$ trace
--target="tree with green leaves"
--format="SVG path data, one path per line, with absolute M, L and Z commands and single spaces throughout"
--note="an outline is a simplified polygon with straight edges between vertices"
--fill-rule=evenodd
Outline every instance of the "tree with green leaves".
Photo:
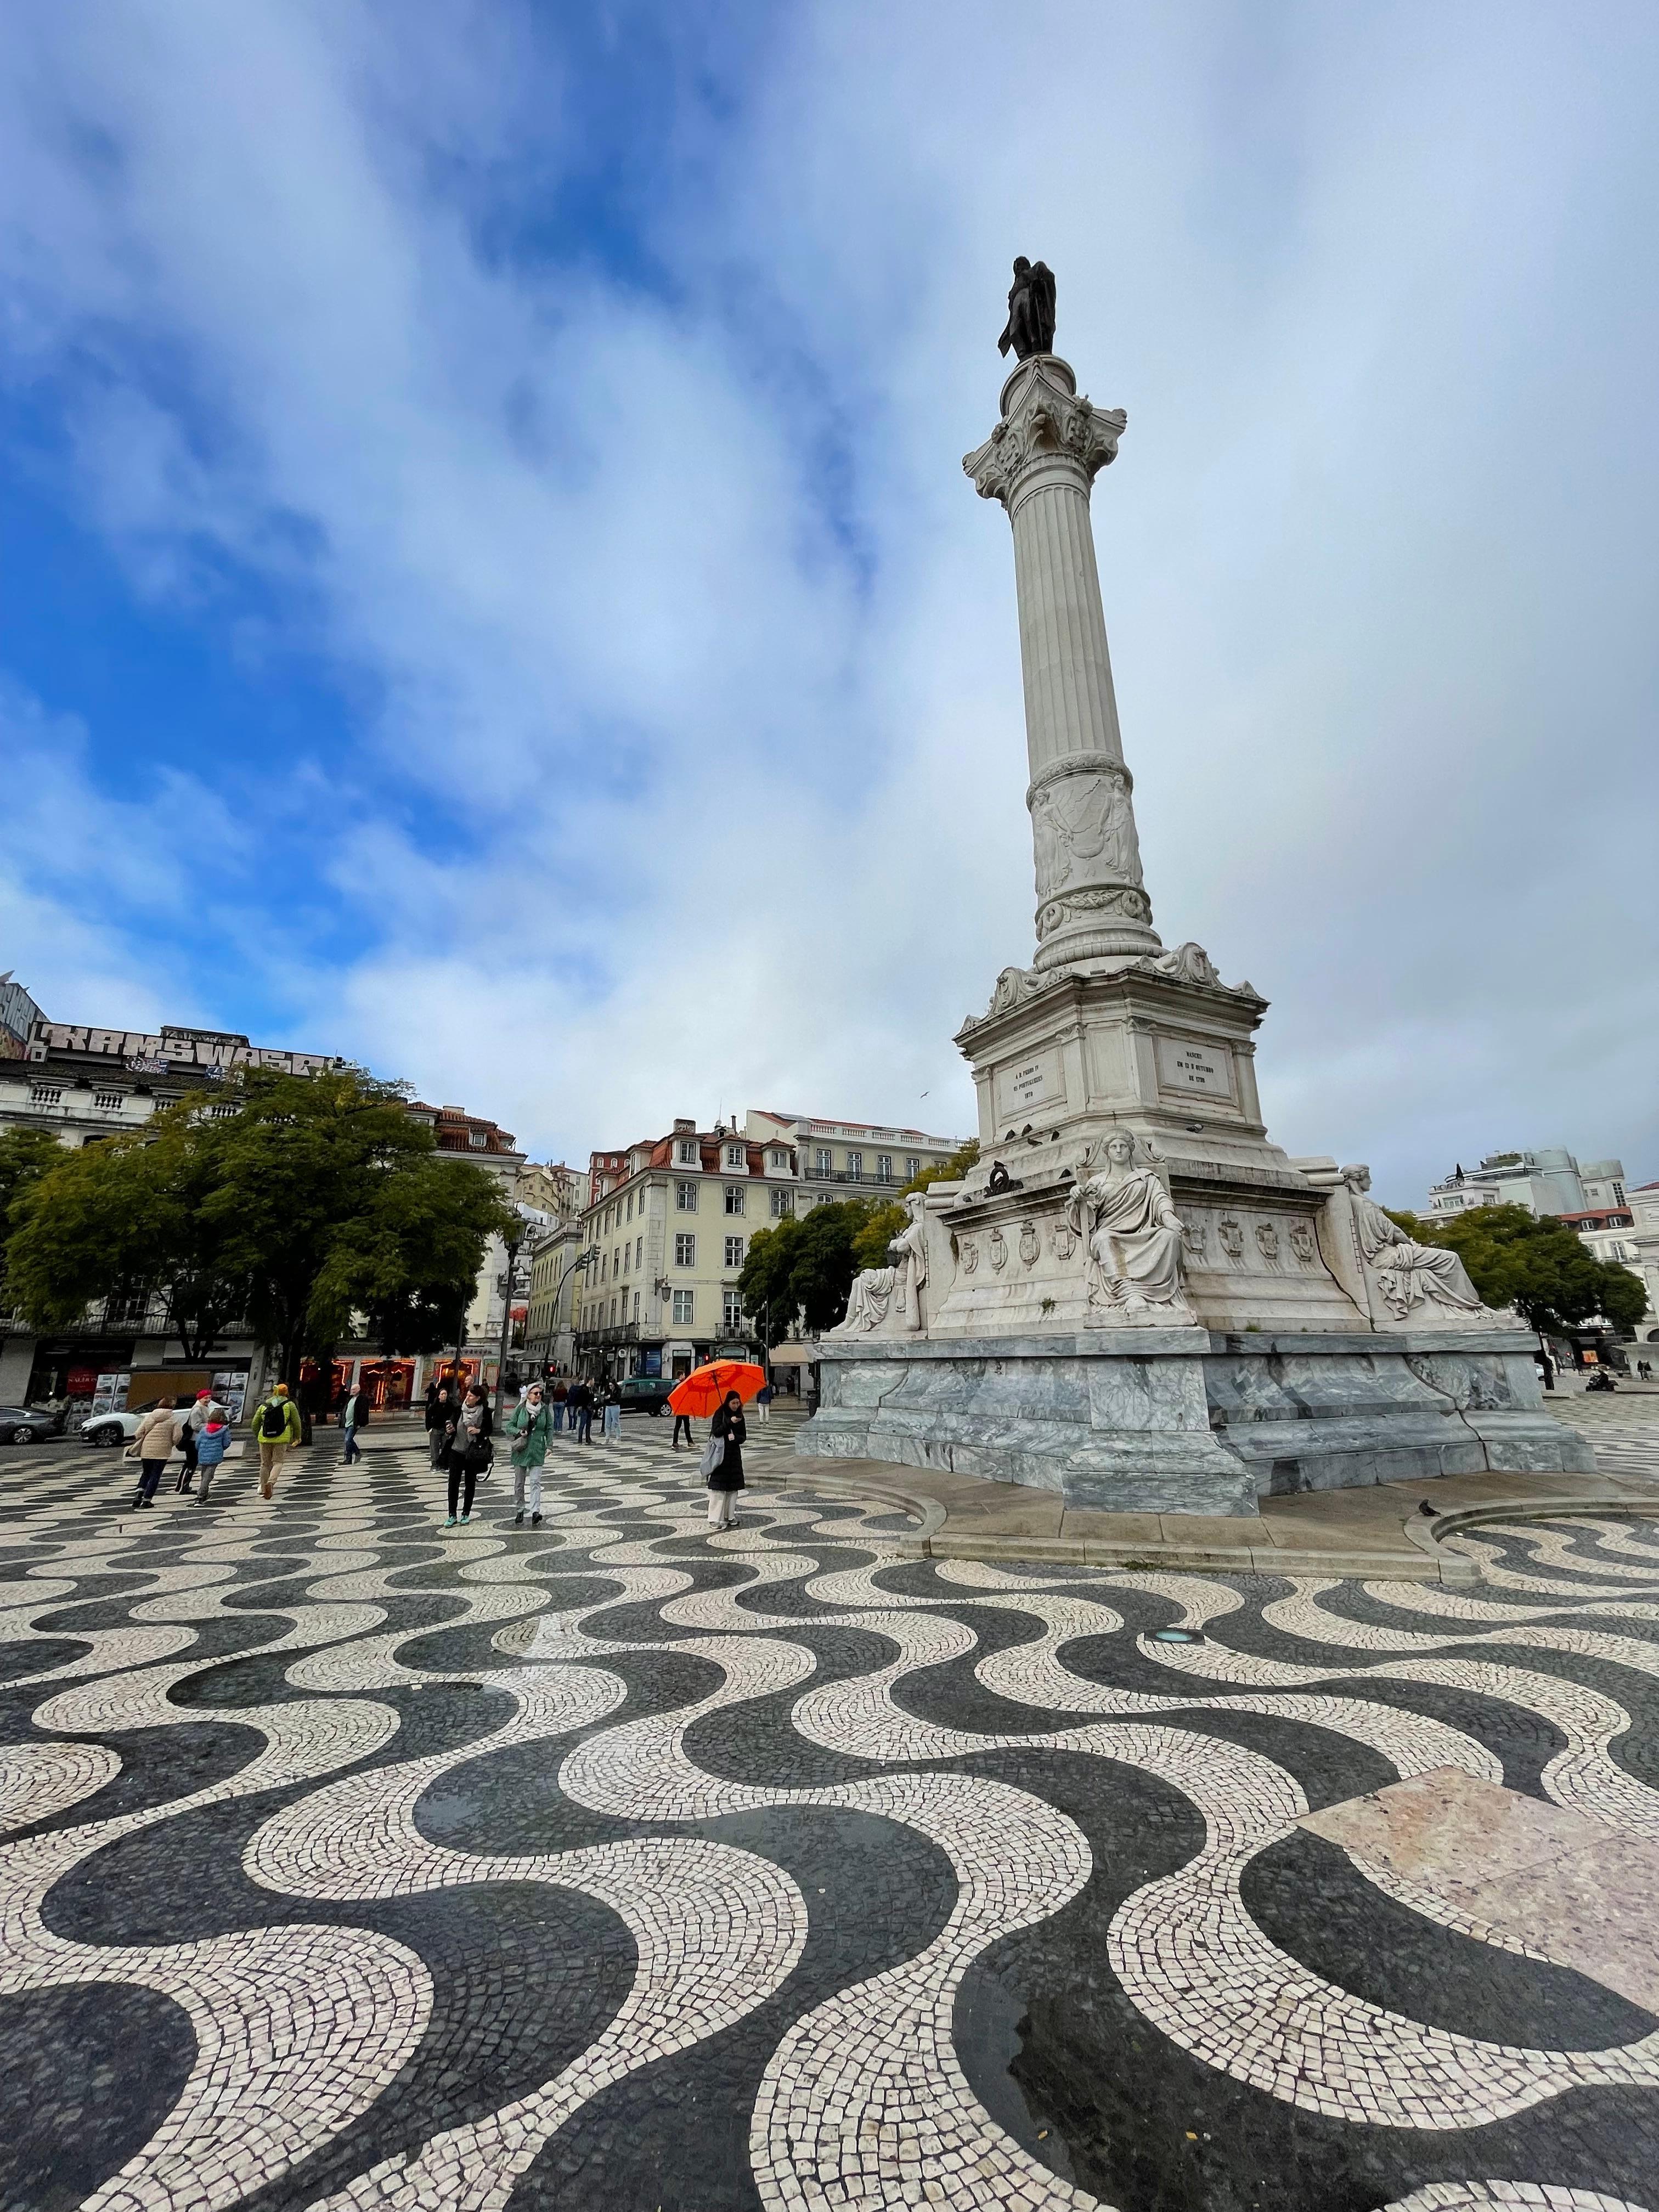
M 855 1239 L 854 1250 L 858 1270 L 885 1267 L 890 1245 L 906 1226 L 909 1215 L 901 1201 L 904 1194 L 926 1189 L 937 1182 L 960 1182 L 981 1157 L 979 1139 L 969 1139 L 948 1158 L 926 1167 L 902 1186 L 899 1198 L 873 1206 L 869 1218 Z
M 1600 1261 L 1576 1233 L 1553 1216 L 1537 1216 L 1516 1204 L 1471 1208 L 1444 1220 L 1428 1220 L 1405 1211 L 1384 1210 L 1418 1242 L 1453 1249 L 1459 1255 L 1482 1302 L 1494 1308 L 1513 1306 L 1532 1328 L 1547 1334 L 1565 1334 L 1572 1328 L 1600 1317 L 1617 1328 L 1633 1328 L 1646 1310 L 1647 1296 L 1644 1280 L 1621 1265 Z
M 777 1341 L 799 1323 L 815 1334 L 836 1325 L 844 1316 L 854 1276 L 859 1270 L 855 1245 L 876 1210 L 867 1200 L 857 1199 L 816 1206 L 802 1217 L 788 1218 L 752 1237 L 739 1282 L 745 1309 L 769 1342 Z
M 21 1220 L 26 1194 L 43 1176 L 69 1155 L 58 1139 L 48 1132 L 20 1127 L 0 1134 L 0 1303 L 9 1310 L 16 1304 L 15 1291 L 4 1273 L 5 1246 L 11 1227 Z
M 407 1113 L 401 1089 L 349 1070 L 301 1077 L 252 1068 L 210 1103 L 235 1111 L 212 1113 L 208 1098 L 190 1098 L 159 1114 L 146 1131 L 70 1154 L 25 1190 L 6 1256 L 20 1304 L 38 1326 L 63 1325 L 92 1298 L 141 1285 L 161 1290 L 187 1349 L 210 1341 L 229 1319 L 246 1319 L 260 1341 L 278 1352 L 280 1375 L 295 1389 L 307 1352 L 323 1358 L 362 1313 L 382 1346 L 405 1324 L 424 1335 L 448 1326 L 471 1295 L 489 1236 L 519 1225 L 488 1172 L 468 1161 L 441 1158 L 431 1130 Z

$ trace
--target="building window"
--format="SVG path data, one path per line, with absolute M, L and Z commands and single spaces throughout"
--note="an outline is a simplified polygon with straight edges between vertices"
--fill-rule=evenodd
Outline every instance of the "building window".
M 672 1319 L 675 1325 L 680 1327 L 690 1327 L 693 1322 L 694 1293 L 690 1290 L 675 1290 L 672 1298 Z
M 694 1182 L 680 1181 L 675 1184 L 677 1210 L 692 1212 L 697 1211 L 699 1186 Z
M 848 1151 L 846 1157 L 847 1169 L 849 1178 L 855 1181 L 863 1178 L 863 1154 L 858 1152 Z
M 726 1290 L 723 1295 L 723 1328 L 729 1334 L 742 1331 L 744 1326 L 744 1317 L 741 1293 L 733 1290 Z
M 636 1325 L 640 1319 L 641 1295 L 639 1291 L 635 1291 L 633 1295 L 633 1306 L 632 1317 L 634 1322 Z
M 729 1269 L 738 1268 L 743 1265 L 744 1250 L 744 1239 L 740 1236 L 727 1236 L 725 1239 L 725 1267 Z
M 744 1211 L 745 1192 L 742 1186 L 728 1186 L 725 1189 L 725 1212 L 729 1216 L 741 1216 Z
M 53 1105 L 62 1102 L 63 1092 L 60 1086 L 37 1085 L 31 1086 L 30 1100 L 33 1105 Z
M 1615 1204 L 1621 1206 L 1626 1203 L 1626 1188 L 1621 1182 L 1614 1181 L 1612 1185 L 1613 1194 Z
M 103 1110 L 118 1110 L 122 1105 L 124 1094 L 119 1092 L 106 1091 L 94 1094 L 94 1103 L 95 1108 Z
M 726 1164 L 728 1168 L 742 1170 L 746 1164 L 746 1147 L 740 1144 L 728 1144 L 726 1149 Z
M 471 1128 L 469 1132 L 469 1144 L 472 1149 L 487 1149 L 489 1141 L 487 1133 L 480 1130 Z
M 696 1236 L 689 1233 L 676 1234 L 674 1241 L 674 1257 L 676 1267 L 692 1267 L 696 1263 Z
M 627 1195 L 626 1205 L 626 1218 L 631 1221 L 634 1212 L 634 1195 L 631 1192 Z
M 775 1172 L 787 1172 L 788 1166 L 788 1153 L 781 1149 L 774 1149 L 769 1154 L 769 1158 L 770 1169 Z
M 921 1172 L 922 1162 L 919 1156 L 908 1156 L 905 1164 L 907 1182 L 912 1181 Z
M 616 1325 L 617 1318 L 617 1300 L 613 1297 L 610 1303 L 610 1321 L 612 1327 Z
M 894 1179 L 894 1164 L 892 1156 L 882 1154 L 876 1156 L 876 1177 L 878 1182 L 888 1182 Z
M 770 1194 L 772 1216 L 775 1220 L 786 1218 L 792 1214 L 793 1208 L 793 1193 L 785 1189 L 774 1188 Z
M 676 1148 L 676 1158 L 678 1164 L 696 1167 L 699 1163 L 699 1147 L 696 1139 L 678 1139 Z
M 833 1170 L 833 1152 L 829 1147 L 817 1147 L 815 1153 L 816 1170 L 819 1176 L 829 1176 Z

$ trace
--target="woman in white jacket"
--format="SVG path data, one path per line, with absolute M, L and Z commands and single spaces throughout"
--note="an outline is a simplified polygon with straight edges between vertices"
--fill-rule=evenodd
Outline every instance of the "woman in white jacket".
M 150 1507 L 164 1468 L 177 1440 L 175 1400 L 164 1396 L 141 1419 L 130 1453 L 140 1461 L 140 1478 L 134 1508 Z

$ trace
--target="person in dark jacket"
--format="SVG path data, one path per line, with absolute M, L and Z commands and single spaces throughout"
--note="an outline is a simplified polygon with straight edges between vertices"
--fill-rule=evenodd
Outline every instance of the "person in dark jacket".
M 711 1531 L 735 1524 L 735 1493 L 744 1486 L 741 1447 L 747 1436 L 739 1394 L 730 1391 L 714 1414 L 711 1424 L 711 1444 L 717 1439 L 723 1448 L 718 1462 L 706 1476 L 710 1494 L 708 1516 Z
M 426 1416 L 431 1463 L 434 1468 L 442 1466 L 450 1433 L 459 1410 L 460 1394 L 446 1377 L 429 1388 L 427 1395 Z
M 474 1383 L 468 1387 L 461 1405 L 447 1429 L 443 1460 L 448 1473 L 448 1526 L 455 1526 L 458 1497 L 464 1499 L 459 1517 L 464 1523 L 470 1521 L 477 1482 L 493 1458 L 491 1413 L 483 1386 Z

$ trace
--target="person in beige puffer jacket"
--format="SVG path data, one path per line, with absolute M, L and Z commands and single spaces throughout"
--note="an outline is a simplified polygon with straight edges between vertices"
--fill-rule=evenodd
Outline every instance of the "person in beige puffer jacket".
M 141 1419 L 129 1454 L 140 1461 L 140 1477 L 134 1508 L 151 1507 L 162 1470 L 177 1441 L 177 1415 L 174 1399 L 164 1396 Z

